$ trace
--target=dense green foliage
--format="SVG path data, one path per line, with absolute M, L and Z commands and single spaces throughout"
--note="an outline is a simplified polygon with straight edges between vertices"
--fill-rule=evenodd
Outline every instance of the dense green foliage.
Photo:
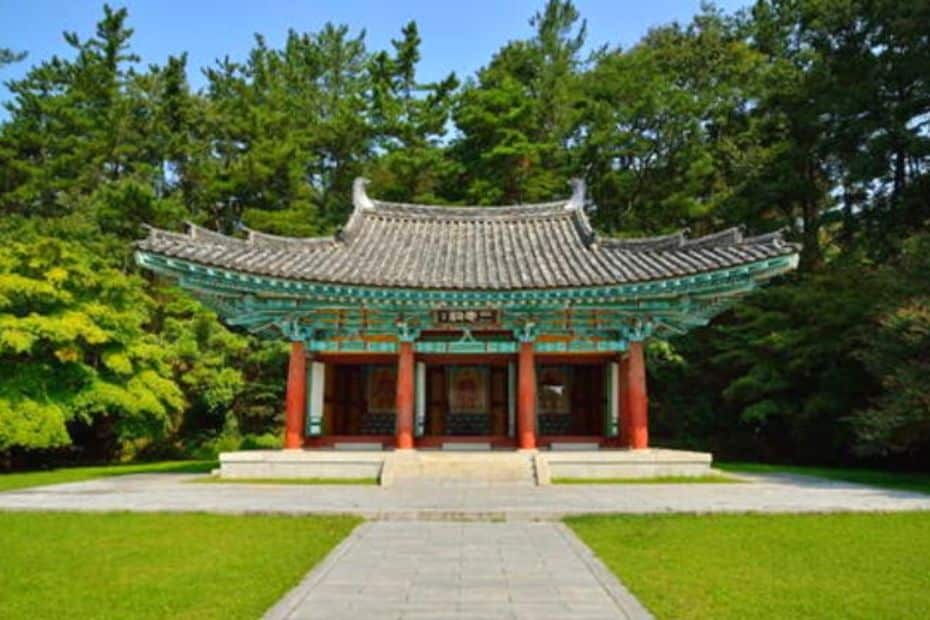
M 0 544 L 4 551 L 4 562 L 0 563 L 0 616 L 11 619 L 68 617 L 79 618 L 145 618 L 250 619 L 260 617 L 351 532 L 360 520 L 349 516 L 237 516 L 200 514 L 62 513 L 13 512 L 0 514 Z
M 362 174 L 372 179 L 372 192 L 390 199 L 485 204 L 546 200 L 568 193 L 567 178 L 583 175 L 589 183 L 593 222 L 602 232 L 626 236 L 662 233 L 686 227 L 696 234 L 742 224 L 755 234 L 786 227 L 790 238 L 803 244 L 801 271 L 752 296 L 707 328 L 650 348 L 653 424 L 659 442 L 713 449 L 725 456 L 831 463 L 867 458 L 915 465 L 930 458 L 929 280 L 930 158 L 930 1 L 760 0 L 737 15 L 706 8 L 689 23 L 658 26 L 627 50 L 609 44 L 589 52 L 585 23 L 569 0 L 551 0 L 532 17 L 533 36 L 508 42 L 473 76 L 425 83 L 417 77 L 420 35 L 411 21 L 386 50 L 368 50 L 364 37 L 334 24 L 312 33 L 290 32 L 279 50 L 258 36 L 247 59 L 223 59 L 205 70 L 206 87 L 192 91 L 184 53 L 143 67 L 132 52 L 128 14 L 107 6 L 93 36 L 65 35 L 71 54 L 37 62 L 23 79 L 11 82 L 7 118 L 0 128 L 0 453 L 25 458 L 67 445 L 80 459 L 234 448 L 245 435 L 254 446 L 270 444 L 279 430 L 285 359 L 284 347 L 231 331 L 188 296 L 132 266 L 132 244 L 149 224 L 180 230 L 185 219 L 233 234 L 243 225 L 282 235 L 332 233 L 348 216 L 351 179 Z M 0 63 L 23 62 L 22 54 L 4 50 Z
M 885 514 L 751 515 L 673 515 L 572 517 L 566 522 L 658 619 L 773 619 L 794 618 L 879 619 L 926 617 L 930 612 L 930 538 L 926 534 L 930 513 L 917 512 Z
M 183 392 L 171 381 L 165 348 L 159 346 L 157 337 L 142 329 L 150 306 L 138 277 L 121 273 L 99 255 L 85 250 L 80 245 L 47 236 L 26 235 L 18 228 L 18 237 L 5 239 L 0 251 L 0 371 L 4 380 L 0 386 L 0 451 L 16 446 L 55 447 L 70 442 L 65 423 L 73 419 L 111 421 L 117 438 L 125 440 L 141 437 L 162 437 L 171 426 L 171 419 L 185 407 Z

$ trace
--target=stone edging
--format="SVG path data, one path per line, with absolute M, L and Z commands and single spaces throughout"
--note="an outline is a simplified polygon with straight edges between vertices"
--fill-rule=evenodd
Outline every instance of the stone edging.
M 264 614 L 263 620 L 286 620 L 297 607 L 340 560 L 345 555 L 366 535 L 371 526 L 371 522 L 364 522 L 355 528 L 347 538 L 340 543 L 292 589 L 288 592 Z
M 553 523 L 575 554 L 585 565 L 628 620 L 654 620 L 654 616 L 646 609 L 594 554 L 588 546 L 584 544 L 566 524 L 562 522 Z

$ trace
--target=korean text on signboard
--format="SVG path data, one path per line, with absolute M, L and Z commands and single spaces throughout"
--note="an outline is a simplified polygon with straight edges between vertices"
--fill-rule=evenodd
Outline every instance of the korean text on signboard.
M 500 314 L 499 310 L 493 309 L 440 309 L 433 311 L 433 318 L 435 325 L 443 327 L 494 327 L 500 325 Z

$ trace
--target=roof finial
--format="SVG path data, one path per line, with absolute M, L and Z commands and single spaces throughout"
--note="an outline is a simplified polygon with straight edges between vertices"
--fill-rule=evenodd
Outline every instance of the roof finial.
M 586 185 L 584 179 L 579 177 L 574 177 L 569 182 L 572 188 L 572 194 L 565 206 L 566 211 L 576 209 L 581 211 L 584 207 L 585 201 Z
M 369 180 L 363 177 L 356 177 L 353 182 L 353 204 L 355 208 L 364 210 L 369 209 L 374 209 L 375 207 L 374 203 L 367 195 L 365 188 L 369 181 Z

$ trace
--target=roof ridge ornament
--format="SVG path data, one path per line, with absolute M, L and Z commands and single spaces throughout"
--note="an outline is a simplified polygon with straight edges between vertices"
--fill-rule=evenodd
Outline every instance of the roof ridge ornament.
M 368 197 L 366 190 L 366 186 L 370 183 L 369 179 L 362 177 L 356 177 L 353 182 L 352 198 L 354 208 L 360 210 L 370 210 L 375 208 L 375 203 Z
M 583 178 L 579 177 L 574 177 L 568 182 L 572 188 L 572 193 L 565 205 L 565 210 L 576 210 L 583 211 L 586 198 L 586 184 Z

